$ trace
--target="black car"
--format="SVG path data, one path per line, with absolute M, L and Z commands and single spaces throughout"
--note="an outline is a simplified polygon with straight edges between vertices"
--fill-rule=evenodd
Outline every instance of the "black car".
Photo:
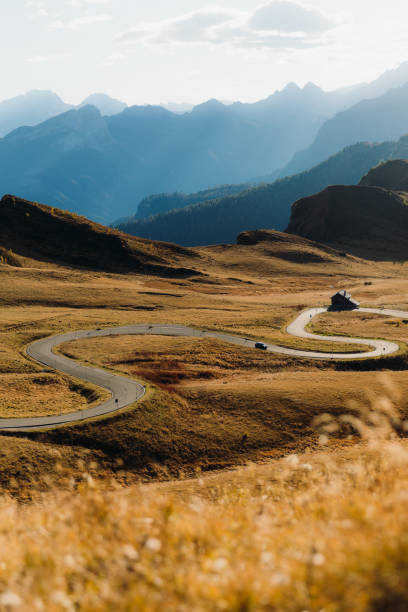
M 267 350 L 268 346 L 265 344 L 261 342 L 257 342 L 255 345 L 255 348 L 263 350 Z

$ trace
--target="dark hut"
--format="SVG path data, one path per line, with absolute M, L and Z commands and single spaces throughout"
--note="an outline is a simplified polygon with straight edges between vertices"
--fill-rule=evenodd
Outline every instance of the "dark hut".
M 332 304 L 332 308 L 338 310 L 350 310 L 358 308 L 359 304 L 356 300 L 352 299 L 351 294 L 344 290 L 341 290 L 332 296 L 331 300 Z

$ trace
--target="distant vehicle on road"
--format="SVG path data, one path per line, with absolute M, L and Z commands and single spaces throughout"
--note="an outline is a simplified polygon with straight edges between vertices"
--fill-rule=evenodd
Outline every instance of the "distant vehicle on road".
M 257 342 L 255 345 L 255 348 L 262 350 L 267 350 L 268 346 L 265 344 L 261 342 Z

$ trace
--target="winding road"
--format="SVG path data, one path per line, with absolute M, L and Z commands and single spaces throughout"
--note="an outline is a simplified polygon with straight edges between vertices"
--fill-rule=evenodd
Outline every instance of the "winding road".
M 126 377 L 114 374 L 102 369 L 85 366 L 53 352 L 54 347 L 66 342 L 79 339 L 118 335 L 156 335 L 213 338 L 244 347 L 255 348 L 256 341 L 214 331 L 203 331 L 183 326 L 173 325 L 148 325 L 144 324 L 94 330 L 78 331 L 45 338 L 35 342 L 27 348 L 27 354 L 37 362 L 45 366 L 106 389 L 111 393 L 112 397 L 103 403 L 85 410 L 61 415 L 54 415 L 43 417 L 0 419 L 0 431 L 27 431 L 40 430 L 79 422 L 84 420 L 109 414 L 126 407 L 141 399 L 146 393 L 145 386 Z M 287 329 L 288 334 L 298 337 L 339 343 L 364 345 L 372 349 L 368 351 L 357 353 L 334 353 L 298 350 L 269 344 L 266 351 L 278 354 L 311 359 L 336 360 L 348 360 L 373 358 L 393 354 L 399 350 L 399 345 L 390 341 L 352 338 L 337 336 L 321 336 L 307 332 L 305 328 L 315 316 L 327 312 L 329 308 L 315 308 L 303 311 Z M 359 308 L 357 312 L 376 314 L 408 319 L 408 312 L 393 310 L 365 308 Z

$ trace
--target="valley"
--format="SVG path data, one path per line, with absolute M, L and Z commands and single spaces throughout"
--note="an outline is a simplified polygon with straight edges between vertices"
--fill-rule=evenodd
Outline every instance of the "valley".
M 270 609 L 270 605 L 292 612 L 294 596 L 301 606 L 337 600 L 346 606 L 367 583 L 373 590 L 368 601 L 385 601 L 390 591 L 405 602 L 405 586 L 379 582 L 369 563 L 387 563 L 394 575 L 405 553 L 398 547 L 406 524 L 397 485 L 404 482 L 408 388 L 406 260 L 394 257 L 396 242 L 385 235 L 377 245 L 376 260 L 363 241 L 352 254 L 342 249 L 357 243 L 357 231 L 386 226 L 381 202 L 392 202 L 400 218 L 397 235 L 403 246 L 404 200 L 393 191 L 372 187 L 354 187 L 356 194 L 368 189 L 382 194 L 359 210 L 357 194 L 343 205 L 352 220 L 354 242 L 324 244 L 303 236 L 269 230 L 243 231 L 234 243 L 190 248 L 134 237 L 54 208 L 6 195 L 0 203 L 2 234 L 0 337 L 0 423 L 13 418 L 57 420 L 63 426 L 27 431 L 1 431 L 0 487 L 7 501 L 0 509 L 0 539 L 14 544 L 3 573 L 19 600 L 28 602 L 33 594 L 52 608 L 58 583 L 83 607 L 160 609 L 170 601 L 174 610 L 219 609 L 219 599 L 228 601 L 229 610 Z M 137 401 L 114 406 L 105 389 L 75 377 L 76 364 L 126 378 L 145 393 Z M 45 366 L 27 357 L 27 346 L 61 334 L 70 334 Z M 321 312 L 335 292 L 345 288 L 361 303 L 361 311 Z M 385 340 L 398 348 L 376 358 L 363 346 L 332 341 L 339 336 Z M 399 185 L 407 166 L 380 167 L 363 180 Z M 286 327 L 309 309 L 318 309 L 318 315 L 307 319 L 307 330 L 320 338 L 289 336 Z M 324 352 L 325 360 L 253 349 L 257 340 L 298 351 Z M 205 331 L 198 337 L 160 335 L 170 324 Z M 143 335 L 106 335 L 105 330 L 141 325 Z M 321 213 L 312 227 L 331 232 L 340 225 Z M 342 589 L 332 572 L 348 576 L 357 562 L 353 588 Z M 70 359 L 72 375 L 57 371 L 59 358 Z M 379 527 L 388 536 L 368 547 Z M 240 345 L 224 341 L 222 334 L 239 338 Z M 269 581 L 271 556 L 277 581 Z M 104 402 L 110 412 L 91 412 Z M 222 591 L 211 590 L 215 575 Z M 23 574 L 34 578 L 28 589 Z M 174 570 L 182 576 L 174 587 Z M 64 423 L 73 412 L 77 422 Z M 42 525 L 33 542 L 32 532 Z M 401 518 L 390 520 L 389 511 Z
M 405 553 L 398 547 L 406 523 L 399 491 L 405 477 L 403 440 L 387 442 L 391 432 L 375 434 L 376 446 L 343 420 L 346 413 L 381 415 L 381 410 L 391 411 L 393 427 L 400 430 L 408 417 L 405 347 L 397 356 L 349 361 L 301 359 L 229 344 L 217 339 L 151 335 L 86 337 L 58 346 L 58 353 L 83 364 L 143 382 L 147 393 L 140 401 L 111 415 L 41 432 L 1 433 L 1 491 L 19 504 L 0 507 L 0 538 L 13 546 L 3 572 L 8 584 L 23 602 L 34 596 L 53 606 L 52 594 L 69 578 L 72 598 L 83 606 L 147 606 L 157 611 L 170 602 L 174 610 L 193 608 L 217 609 L 220 598 L 229 602 L 231 611 L 250 602 L 266 611 L 270 603 L 290 612 L 294 600 L 319 606 L 335 598 L 347 607 L 362 587 L 371 589 L 370 598 L 382 602 L 391 591 L 405 602 L 404 579 L 400 586 L 378 583 L 370 564 L 388 562 L 392 572 Z M 26 417 L 88 409 L 92 402 L 102 402 L 101 390 L 36 364 L 23 353 L 34 340 L 72 331 L 140 324 L 165 325 L 169 322 L 282 344 L 300 349 L 335 351 L 333 343 L 287 336 L 286 327 L 305 308 L 327 305 L 334 292 L 346 286 L 364 306 L 408 310 L 406 262 L 375 261 L 341 254 L 336 249 L 303 238 L 269 231 L 243 233 L 236 244 L 183 250 L 144 240 L 130 256 L 144 258 L 146 273 L 135 260 L 104 258 L 113 269 L 104 272 L 92 258 L 84 268 L 72 265 L 72 252 L 81 253 L 82 221 L 65 214 L 67 248 L 62 253 L 46 228 L 57 213 L 43 208 L 41 254 L 24 240 L 20 256 L 10 222 L 8 235 L 16 265 L 1 263 L 0 359 L 1 417 Z M 309 323 L 314 333 L 388 339 L 406 347 L 408 331 L 404 318 L 350 312 L 326 312 Z M 353 588 L 341 588 L 332 571 L 348 576 L 355 563 Z M 102 229 L 89 223 L 87 233 L 102 233 L 98 240 L 105 240 Z M 28 591 L 23 574 L 36 577 Z M 130 238 L 111 231 L 109 240 Z M 30 213 L 26 229 L 39 221 Z M 305 578 L 313 556 L 313 577 Z M 104 568 L 103 572 L 89 565 L 88 558 Z M 222 592 L 212 589 L 215 575 Z M 146 575 L 160 581 L 159 590 Z M 185 274 L 168 272 L 171 265 Z M 174 571 L 182 576 L 174 586 Z M 31 534 L 42 525 L 34 541 Z M 154 269 L 147 259 L 154 255 Z M 127 589 L 118 586 L 128 579 Z
M 29 417 L 83 410 L 104 397 L 100 389 L 52 371 L 43 373 L 41 366 L 25 358 L 23 349 L 39 338 L 75 331 L 130 325 L 179 325 L 256 339 L 300 350 L 343 352 L 344 346 L 328 341 L 290 337 L 285 329 L 303 309 L 329 304 L 332 293 L 346 286 L 365 306 L 408 309 L 405 287 L 406 263 L 373 262 L 344 254 L 333 248 L 303 238 L 270 231 L 241 234 L 237 244 L 188 249 L 131 238 L 109 229 L 106 236 L 101 226 L 44 207 L 40 209 L 18 199 L 11 209 L 6 199 L 2 209 L 6 215 L 28 213 L 25 230 L 28 236 L 31 223 L 46 236 L 39 251 L 20 232 L 21 254 L 17 251 L 18 232 L 9 221 L 4 247 L 12 248 L 19 265 L 0 264 L 2 290 L 0 374 L 5 391 L 1 417 Z M 82 456 L 103 466 L 98 476 L 104 480 L 119 472 L 128 482 L 169 477 L 241 464 L 249 459 L 257 461 L 315 447 L 318 441 L 312 419 L 328 409 L 339 415 L 350 400 L 363 400 L 368 389 L 380 388 L 377 369 L 387 368 L 391 379 L 405 390 L 405 353 L 378 361 L 335 362 L 276 355 L 211 339 L 127 335 L 85 338 L 58 347 L 61 353 L 88 366 L 99 366 L 134 379 L 147 386 L 146 398 L 116 414 L 51 431 L 2 436 L 9 454 L 25 452 L 37 485 L 30 484 L 30 491 L 44 488 L 45 469 L 48 478 L 54 461 L 48 450 L 54 447 L 64 449 L 59 464 L 77 473 L 70 456 Z M 354 337 L 382 337 L 405 346 L 404 323 L 393 325 L 381 320 L 382 333 L 365 330 L 365 317 L 358 321 L 353 313 L 326 313 L 331 332 L 344 333 L 350 319 Z M 80 254 L 82 233 L 106 246 L 108 273 L 99 269 L 102 260 L 84 259 L 88 267 L 73 267 L 72 253 Z M 13 475 L 18 490 L 25 491 L 28 474 L 13 464 Z M 56 230 L 73 242 L 63 252 L 57 247 Z M 127 240 L 132 247 L 112 258 L 112 246 Z M 320 330 L 322 316 L 312 322 L 313 329 Z M 52 392 L 53 404 L 48 411 L 47 389 Z M 10 481 L 5 469 L 2 483 Z M 352 345 L 346 350 L 362 350 Z

